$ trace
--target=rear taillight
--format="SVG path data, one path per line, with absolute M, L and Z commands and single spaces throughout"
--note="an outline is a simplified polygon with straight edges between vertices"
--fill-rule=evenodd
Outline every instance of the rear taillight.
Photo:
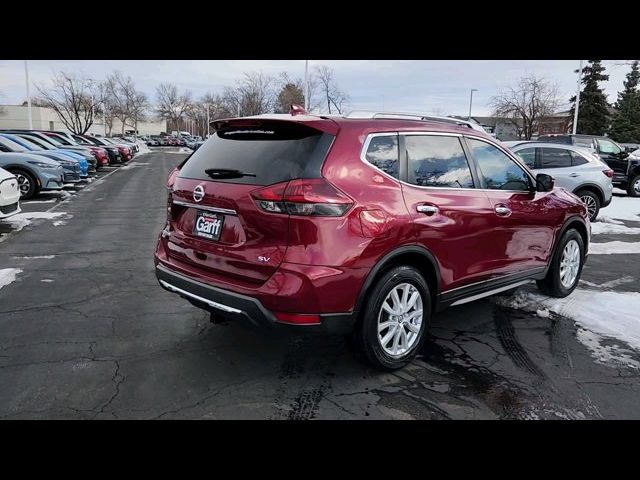
M 280 213 L 305 216 L 340 216 L 347 212 L 354 202 L 347 196 L 326 180 L 322 178 L 314 179 L 298 179 L 269 186 L 255 191 L 251 194 L 259 207 L 263 210 L 270 213 Z
M 613 178 L 614 172 L 612 169 L 605 169 L 607 170 L 603 170 L 604 175 L 605 175 L 610 178 Z

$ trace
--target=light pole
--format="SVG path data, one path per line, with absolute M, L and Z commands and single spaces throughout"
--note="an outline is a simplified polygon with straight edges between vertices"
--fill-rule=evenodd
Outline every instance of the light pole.
M 477 89 L 473 89 L 473 87 L 470 91 L 470 101 L 469 108 L 468 121 L 472 120 L 471 119 L 472 107 L 473 96 L 473 92 L 478 91 Z
M 32 109 L 30 93 L 30 87 L 28 67 L 28 61 L 26 60 L 24 61 L 25 69 L 26 91 L 28 111 L 28 117 L 29 129 L 33 131 Z
M 309 61 L 305 59 L 305 90 L 304 95 L 305 103 L 304 107 L 306 112 L 308 112 L 309 108 L 309 94 L 310 94 L 309 90 L 308 69 L 308 65 Z
M 581 82 L 582 70 L 583 60 L 580 60 L 578 74 L 576 100 L 574 111 L 574 116 L 572 128 L 572 134 L 576 134 L 577 130 L 578 114 L 581 89 Z
M 207 138 L 209 137 L 210 133 L 210 125 L 209 127 L 210 121 L 210 107 L 209 103 L 206 104 L 207 110 Z

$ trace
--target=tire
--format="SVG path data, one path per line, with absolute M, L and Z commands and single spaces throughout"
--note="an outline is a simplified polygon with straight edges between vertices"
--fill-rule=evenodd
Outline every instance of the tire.
M 409 266 L 397 266 L 383 274 L 374 286 L 368 296 L 364 310 L 353 334 L 354 344 L 372 366 L 385 371 L 392 371 L 401 368 L 410 362 L 420 350 L 426 336 L 431 314 L 431 299 L 427 283 L 418 270 Z M 405 300 L 404 305 L 409 308 L 402 309 L 402 303 L 394 302 L 393 290 L 398 294 L 398 301 Z M 397 307 L 401 307 L 402 317 L 398 315 L 391 315 L 390 310 L 399 311 Z M 379 322 L 388 324 L 379 331 Z M 419 316 L 418 310 L 423 310 Z M 385 303 L 387 308 L 382 307 Z
M 578 284 L 585 261 L 585 251 L 583 239 L 579 233 L 573 228 L 564 233 L 554 252 L 546 277 L 542 280 L 537 281 L 538 288 L 545 294 L 553 297 L 562 298 L 571 294 Z M 563 277 L 562 267 L 565 259 L 570 263 L 573 263 L 573 267 L 565 267 L 565 273 Z M 571 262 L 572 252 L 575 256 L 575 245 L 578 249 L 577 258 L 578 264 Z M 570 268 L 577 268 L 572 272 L 566 272 Z M 572 282 L 568 281 L 573 278 Z
M 633 177 L 628 184 L 627 189 L 627 194 L 632 197 L 640 197 L 640 175 L 636 175 L 638 176 Z
M 601 203 L 597 195 L 591 191 L 587 190 L 580 190 L 575 193 L 585 205 L 586 205 L 588 209 L 589 217 L 590 221 L 595 221 L 598 215 L 601 205 Z
M 26 200 L 30 199 L 38 193 L 39 191 L 35 177 L 29 172 L 25 170 L 19 169 L 9 169 L 10 172 L 17 177 L 21 193 L 20 200 Z

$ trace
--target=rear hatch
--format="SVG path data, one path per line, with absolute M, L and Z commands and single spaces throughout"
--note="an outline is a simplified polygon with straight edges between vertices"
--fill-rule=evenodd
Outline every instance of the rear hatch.
M 188 158 L 175 178 L 169 197 L 169 234 L 167 240 L 167 252 L 170 257 L 197 267 L 210 275 L 219 275 L 225 279 L 247 284 L 261 284 L 274 273 L 282 261 L 288 245 L 289 215 L 270 211 L 270 203 L 276 204 L 279 199 L 260 203 L 256 199 L 256 192 L 265 192 L 266 198 L 270 195 L 279 195 L 292 179 L 309 178 L 320 178 L 321 167 L 334 137 L 328 130 L 326 121 L 312 127 L 305 123 L 270 119 L 234 119 L 216 123 L 216 133 Z

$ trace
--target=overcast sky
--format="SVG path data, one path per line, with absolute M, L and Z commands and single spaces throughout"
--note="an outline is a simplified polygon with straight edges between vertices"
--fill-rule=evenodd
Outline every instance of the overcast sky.
M 526 60 L 419 61 L 415 60 L 389 61 L 376 60 L 352 61 L 310 60 L 310 65 L 325 64 L 334 68 L 338 85 L 351 96 L 349 110 L 366 110 L 407 111 L 453 115 L 466 115 L 469 107 L 469 90 L 474 87 L 473 115 L 490 115 L 489 100 L 501 86 L 512 84 L 520 77 L 529 73 L 544 76 L 557 84 L 563 109 L 568 108 L 568 98 L 575 92 L 577 60 L 560 61 Z M 113 70 L 119 70 L 133 78 L 138 88 L 153 98 L 156 86 L 161 82 L 172 82 L 184 89 L 189 89 L 197 96 L 210 92 L 216 93 L 233 84 L 244 72 L 255 71 L 276 75 L 283 71 L 302 78 L 304 74 L 304 60 L 212 61 L 153 60 L 71 61 L 33 60 L 29 62 L 30 83 L 45 85 L 56 72 L 61 70 L 100 79 Z M 26 99 L 24 61 L 0 61 L 0 104 L 20 104 Z M 617 91 L 621 89 L 629 66 L 615 60 L 604 62 L 611 79 L 603 85 L 611 103 L 615 101 Z

